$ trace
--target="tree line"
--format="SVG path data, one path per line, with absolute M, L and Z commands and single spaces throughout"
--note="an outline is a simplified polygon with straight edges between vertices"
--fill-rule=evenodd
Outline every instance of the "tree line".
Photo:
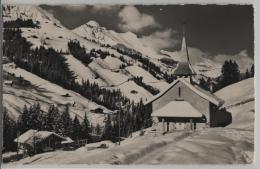
M 141 86 L 152 94 L 155 95 L 159 93 L 160 91 L 156 88 L 152 87 L 152 86 L 147 84 L 143 82 L 143 77 L 141 76 L 135 76 L 132 78 L 135 83 L 140 86 Z
M 101 140 L 110 140 L 114 142 L 119 140 L 119 131 L 122 138 L 123 137 L 128 137 L 132 132 L 137 131 L 141 129 L 149 127 L 153 124 L 149 113 L 146 113 L 145 108 L 142 101 L 136 104 L 132 102 L 124 109 L 122 108 L 118 110 L 117 114 L 107 115 L 104 122 L 104 128 L 99 125 L 94 126 L 89 122 L 86 112 L 84 118 L 80 121 L 76 114 L 72 120 L 71 113 L 68 105 L 66 105 L 64 110 L 60 111 L 55 105 L 50 105 L 47 112 L 43 112 L 39 103 L 29 106 L 29 107 L 25 105 L 20 116 L 19 117 L 17 122 L 11 119 L 8 114 L 7 110 L 4 107 L 3 116 L 3 123 L 4 121 L 3 130 L 3 138 L 4 152 L 16 150 L 16 144 L 13 140 L 21 134 L 31 129 L 42 131 L 47 131 L 54 132 L 60 135 L 65 137 L 69 137 L 75 140 L 87 139 L 90 144 L 92 141 L 91 134 L 96 133 L 94 134 L 100 135 Z
M 47 49 L 42 46 L 40 48 L 36 47 L 37 48 L 31 48 L 32 44 L 25 39 L 25 38 L 21 36 L 21 29 L 4 29 L 4 33 L 3 54 L 6 56 L 18 66 L 45 79 L 62 86 L 68 89 L 75 79 L 74 75 L 69 69 L 65 58 L 59 53 L 52 48 L 47 48 Z
M 252 77 L 254 77 L 254 64 L 252 64 L 250 69 L 247 69 L 245 73 L 241 73 L 239 67 L 239 65 L 234 61 L 230 60 L 226 60 L 222 66 L 221 72 L 221 76 L 215 79 L 203 77 L 199 79 L 199 86 L 206 90 L 210 90 L 210 86 L 211 86 L 213 91 L 211 92 L 214 92 L 229 85 L 233 84 L 242 80 Z M 215 81 L 215 83 L 211 83 L 214 81 Z
M 92 58 L 96 58 L 100 57 L 101 59 L 105 59 L 110 53 L 106 51 L 102 51 L 100 48 L 99 50 L 91 49 L 90 53 L 87 53 L 85 47 L 80 45 L 80 42 L 76 40 L 70 40 L 68 43 L 68 47 L 70 54 L 79 60 L 84 64 L 87 66 L 88 64 L 92 62 Z
M 39 27 L 38 23 L 34 23 L 32 19 L 22 20 L 24 19 L 18 18 L 16 20 L 4 21 L 3 23 L 3 27 L 6 28 L 18 28 L 22 27 L 27 28 L 39 28 Z

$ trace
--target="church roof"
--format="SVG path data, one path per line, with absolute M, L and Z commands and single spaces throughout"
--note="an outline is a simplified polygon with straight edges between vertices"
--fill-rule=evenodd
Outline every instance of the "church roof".
M 213 94 L 203 89 L 196 85 L 193 85 L 187 81 L 183 78 L 178 78 L 178 79 L 172 82 L 168 88 L 167 88 L 163 91 L 156 95 L 146 102 L 145 103 L 145 104 L 149 104 L 149 103 L 154 101 L 158 99 L 164 95 L 165 94 L 178 83 L 181 82 L 189 88 L 198 95 L 206 100 L 207 100 L 215 105 L 220 106 L 225 102 Z
M 155 111 L 151 114 L 151 116 L 158 117 L 201 117 L 204 115 L 201 113 L 189 103 L 185 101 L 171 101 L 163 107 Z
M 174 75 L 184 75 L 182 76 L 189 75 L 193 75 L 195 74 L 194 70 L 193 70 L 191 65 L 187 62 L 179 62 L 174 72 Z
M 184 27 L 183 28 L 183 36 L 181 48 L 180 54 L 182 58 L 183 61 L 178 63 L 176 68 L 173 74 L 183 76 L 188 75 L 192 75 L 196 74 L 192 67 L 190 63 L 188 49 L 187 47 L 185 34 Z

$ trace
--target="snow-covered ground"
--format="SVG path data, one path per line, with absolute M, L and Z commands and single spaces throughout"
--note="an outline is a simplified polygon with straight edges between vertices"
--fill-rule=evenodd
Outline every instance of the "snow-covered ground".
M 128 98 L 137 102 L 141 100 L 139 99 L 147 100 L 147 99 L 152 97 L 152 94 L 150 93 L 142 87 L 137 85 L 137 84 L 132 81 L 129 80 L 131 76 L 126 75 L 125 73 L 120 70 L 115 71 L 114 69 L 107 69 L 110 68 L 109 63 L 106 62 L 109 60 L 96 59 L 90 63 L 89 67 L 99 75 L 100 79 L 101 79 L 107 83 L 109 85 L 105 86 L 105 87 L 113 89 L 120 89 L 121 92 Z M 135 91 L 138 93 L 133 93 L 133 91 Z
M 102 143 L 95 143 L 95 145 L 88 145 L 74 151 L 59 151 L 41 154 L 36 155 L 32 157 L 28 157 L 17 162 L 10 163 L 6 165 L 21 165 L 25 164 L 30 165 L 44 165 L 81 164 L 241 164 L 252 163 L 253 157 L 254 144 L 252 138 L 254 137 L 253 132 L 240 129 L 230 129 L 217 128 L 213 129 L 207 129 L 194 132 L 186 131 L 177 131 L 163 135 L 161 133 L 149 132 L 143 136 L 138 136 L 131 138 L 129 138 L 122 142 L 120 146 L 104 142 L 109 145 L 109 149 L 90 149 L 90 147 L 96 147 Z
M 95 145 L 88 145 L 77 150 L 68 152 L 66 151 L 59 151 L 35 155 L 7 165 L 12 165 L 31 164 L 36 165 L 50 164 L 48 165 L 57 164 L 249 164 L 253 162 L 254 156 L 254 101 L 238 104 L 240 105 L 235 104 L 226 110 L 232 112 L 232 124 L 224 128 L 210 128 L 194 131 L 196 132 L 186 131 L 176 131 L 163 135 L 159 130 L 155 131 L 152 129 L 157 129 L 157 126 L 144 130 L 145 134 L 141 137 L 139 132 L 133 133 L 133 137 L 130 137 L 123 141 L 122 141 L 120 147 L 108 142 L 109 148 L 107 149 L 92 149 L 88 147 L 96 147 L 102 143 L 95 143 Z M 215 93 L 230 104 L 237 103 L 235 98 L 237 97 L 246 99 L 251 93 L 245 92 L 238 95 L 231 95 L 233 91 L 227 89 L 232 88 L 238 90 L 241 86 L 246 86 L 252 90 L 253 88 L 253 79 L 251 78 L 229 86 Z
M 81 62 L 71 55 L 62 55 L 67 59 L 66 61 L 68 64 L 70 69 L 76 76 L 76 81 L 81 84 L 83 79 L 85 81 L 89 80 L 92 83 L 96 83 L 102 86 L 106 85 L 106 83 L 99 78 L 96 78 L 96 73 L 92 71 L 89 67 L 86 66 Z
M 219 97 L 224 100 L 225 100 L 225 104 L 222 106 L 226 107 L 230 107 L 231 106 L 248 100 L 249 101 L 253 99 L 254 99 L 254 78 L 250 78 L 245 80 L 244 80 L 234 84 L 226 87 L 215 93 L 215 95 Z
M 13 63 L 3 65 L 3 67 L 4 71 L 11 73 L 14 73 L 16 77 L 22 77 L 26 80 L 30 81 L 30 82 L 34 87 L 29 89 L 25 88 L 13 87 L 4 85 L 3 96 L 3 102 L 8 111 L 13 118 L 17 120 L 18 116 L 21 112 L 25 104 L 29 106 L 36 103 L 40 103 L 42 110 L 46 112 L 48 108 L 52 103 L 62 108 L 67 104 L 72 105 L 75 101 L 75 106 L 70 106 L 71 111 L 73 116 L 77 114 L 78 116 L 83 118 L 86 111 L 90 121 L 95 124 L 100 123 L 102 126 L 105 116 L 100 114 L 90 113 L 89 111 L 98 107 L 102 107 L 103 106 L 98 105 L 95 103 L 90 101 L 84 97 L 79 94 L 69 90 L 67 90 L 59 86 L 41 78 L 23 69 L 19 68 L 15 68 Z M 65 94 L 69 94 L 70 97 L 64 97 Z M 103 107 L 104 111 L 110 111 Z
M 225 107 L 232 115 L 232 123 L 229 127 L 254 130 L 254 119 L 255 113 L 254 86 L 254 78 L 251 78 L 244 80 L 226 87 L 215 93 L 217 96 L 224 100 L 225 100 L 225 104 L 222 106 Z

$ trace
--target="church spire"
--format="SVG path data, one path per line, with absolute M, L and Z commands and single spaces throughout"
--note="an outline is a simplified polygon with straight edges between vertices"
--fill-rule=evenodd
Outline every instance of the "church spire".
M 182 26 L 183 36 L 182 41 L 181 52 L 186 54 L 186 57 L 188 58 L 186 58 L 188 63 L 189 62 L 190 62 L 189 56 L 188 49 L 186 41 L 185 28 L 185 23 L 183 23 Z
M 188 49 L 186 41 L 185 28 L 185 23 L 183 23 L 183 29 L 182 27 L 183 35 L 181 49 L 180 54 L 182 58 L 182 61 L 179 62 L 174 72 L 175 75 L 182 77 L 182 76 L 187 77 L 189 76 L 191 79 L 191 76 L 195 74 L 195 72 L 192 67 L 190 63 L 190 61 Z
M 182 27 L 183 35 L 182 40 L 181 51 L 186 52 L 186 45 L 185 32 L 185 23 L 183 23 Z

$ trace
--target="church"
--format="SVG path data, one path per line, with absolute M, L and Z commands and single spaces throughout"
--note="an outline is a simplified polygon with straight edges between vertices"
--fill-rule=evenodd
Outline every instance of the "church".
M 169 131 L 171 126 L 174 129 L 193 129 L 209 127 L 223 127 L 231 123 L 232 119 L 232 115 L 220 106 L 225 102 L 210 92 L 203 89 L 199 87 L 194 78 L 196 74 L 190 62 L 189 57 L 188 49 L 186 43 L 185 37 L 185 33 L 183 30 L 183 37 L 182 41 L 181 54 L 183 58 L 183 61 L 178 63 L 178 64 L 174 71 L 174 75 L 178 78 L 172 82 L 168 88 L 153 97 L 145 102 L 146 111 L 150 113 L 155 123 L 161 123 L 164 131 Z

